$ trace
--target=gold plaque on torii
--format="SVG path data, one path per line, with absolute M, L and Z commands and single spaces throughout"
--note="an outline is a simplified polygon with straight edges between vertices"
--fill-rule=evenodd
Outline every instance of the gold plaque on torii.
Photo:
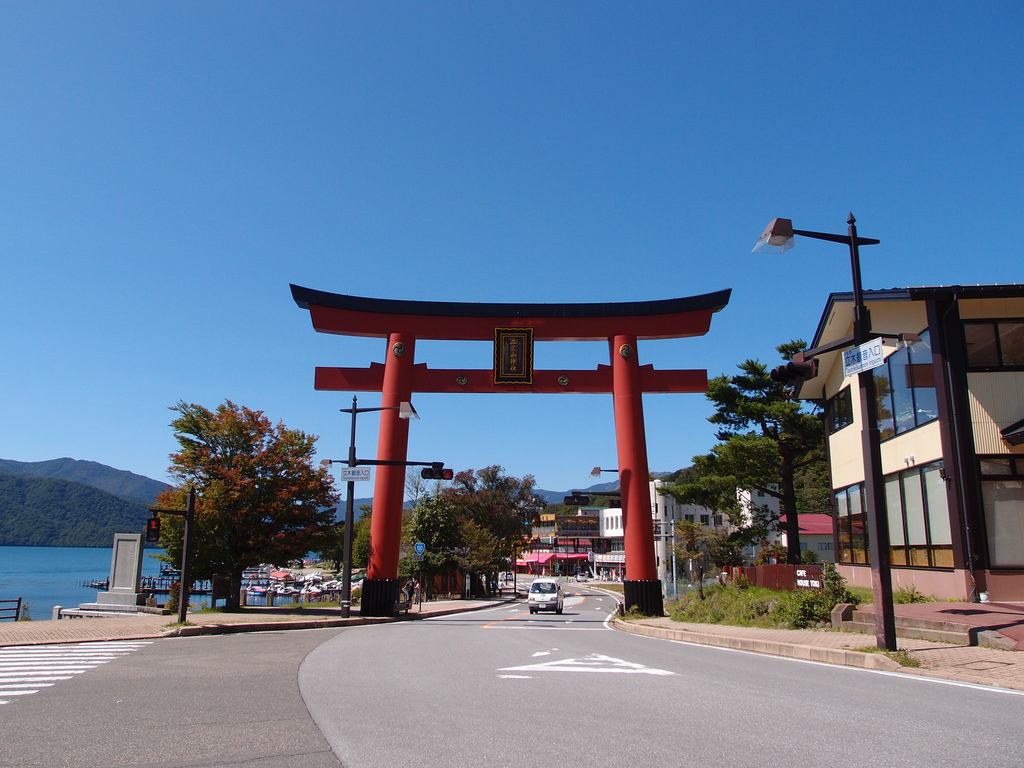
M 532 384 L 533 362 L 533 327 L 522 327 L 518 328 L 494 328 L 494 355 L 493 378 L 494 384 Z

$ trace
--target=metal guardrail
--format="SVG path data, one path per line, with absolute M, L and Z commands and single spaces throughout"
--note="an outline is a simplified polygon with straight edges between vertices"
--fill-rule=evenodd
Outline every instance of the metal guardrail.
M 7 619 L 17 621 L 21 618 L 22 601 L 21 597 L 14 599 L 0 599 L 0 620 Z

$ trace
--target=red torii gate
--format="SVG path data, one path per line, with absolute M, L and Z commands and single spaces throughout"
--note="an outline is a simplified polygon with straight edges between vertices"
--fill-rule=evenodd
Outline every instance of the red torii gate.
M 642 402 L 643 393 L 706 392 L 706 370 L 658 370 L 638 362 L 637 341 L 698 336 L 708 333 L 712 314 L 723 309 L 730 299 L 730 290 L 692 297 L 642 302 L 575 304 L 513 304 L 407 301 L 365 298 L 325 292 L 291 285 L 292 296 L 300 308 L 309 310 L 314 329 L 319 332 L 388 339 L 385 364 L 371 363 L 369 368 L 316 367 L 315 390 L 382 393 L 380 418 L 378 460 L 397 463 L 377 467 L 371 522 L 372 549 L 361 599 L 361 615 L 391 616 L 399 593 L 398 568 L 405 473 L 408 439 L 408 421 L 399 418 L 397 407 L 415 392 L 450 393 L 609 393 L 613 395 L 620 486 L 623 510 L 626 575 L 624 593 L 626 609 L 636 606 L 645 615 L 663 614 L 661 585 L 657 575 Z M 414 361 L 416 339 L 495 341 L 494 370 L 433 370 Z M 598 365 L 596 370 L 532 370 L 532 341 L 608 341 L 611 365 Z

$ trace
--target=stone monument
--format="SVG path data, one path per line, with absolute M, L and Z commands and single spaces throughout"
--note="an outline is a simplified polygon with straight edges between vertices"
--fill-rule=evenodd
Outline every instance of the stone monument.
M 143 551 L 144 547 L 143 534 L 118 533 L 114 535 L 111 564 L 107 592 L 99 592 L 96 603 L 81 604 L 77 610 L 119 613 L 134 613 L 146 603 L 147 594 L 140 592 Z

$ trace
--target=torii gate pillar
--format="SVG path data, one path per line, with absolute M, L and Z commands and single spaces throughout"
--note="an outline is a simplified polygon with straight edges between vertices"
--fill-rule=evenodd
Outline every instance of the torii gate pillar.
M 644 615 L 659 616 L 663 614 L 663 601 L 660 581 L 658 577 L 652 523 L 648 464 L 642 402 L 642 391 L 636 337 L 619 335 L 610 340 L 610 353 L 612 368 L 612 384 L 620 486 L 624 523 L 624 546 L 626 562 L 626 573 L 624 581 L 624 598 L 626 606 L 636 606 Z
M 393 333 L 389 335 L 383 378 L 380 422 L 377 457 L 379 461 L 392 461 L 397 463 L 379 465 L 376 475 L 374 489 L 374 510 L 381 509 L 383 513 L 371 515 L 371 547 L 366 578 L 362 588 L 360 615 L 387 616 L 392 614 L 399 595 L 398 565 L 400 550 L 406 467 L 402 464 L 407 456 L 409 421 L 399 417 L 399 403 L 411 401 L 414 362 L 415 340 L 409 333 Z

